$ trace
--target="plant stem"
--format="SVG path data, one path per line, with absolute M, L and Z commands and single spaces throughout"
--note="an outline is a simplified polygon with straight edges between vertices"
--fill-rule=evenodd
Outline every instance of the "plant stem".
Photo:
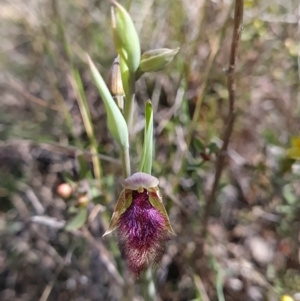
M 143 282 L 142 289 L 143 289 L 142 294 L 144 298 L 145 301 L 151 301 L 156 300 L 156 289 L 152 273 L 151 268 L 147 268 L 144 273 L 142 277 L 143 278 Z
M 223 289 L 223 272 L 221 267 L 219 266 L 217 267 L 216 276 L 216 285 L 217 295 L 218 301 L 225 301 L 225 299 Z
M 234 23 L 234 27 L 232 39 L 228 70 L 227 73 L 227 87 L 229 95 L 229 110 L 228 115 L 226 119 L 227 121 L 224 131 L 223 136 L 223 144 L 218 156 L 216 164 L 216 168 L 213 186 L 210 194 L 208 197 L 204 213 L 202 232 L 202 237 L 205 237 L 207 230 L 208 217 L 209 217 L 212 207 L 214 203 L 217 190 L 224 166 L 225 159 L 227 155 L 227 150 L 231 135 L 232 135 L 233 127 L 235 119 L 235 68 L 238 45 L 240 37 L 242 30 L 243 8 L 243 0 L 236 0 L 235 2 Z
M 122 165 L 123 175 L 125 179 L 131 175 L 130 158 L 129 152 L 129 148 L 126 149 L 122 148 L 121 151 L 121 155 Z
M 125 119 L 128 127 L 129 132 L 129 136 L 130 135 L 132 123 L 133 111 L 133 107 L 135 99 L 135 75 L 132 73 L 129 74 L 128 85 L 128 92 L 125 97 L 124 116 Z

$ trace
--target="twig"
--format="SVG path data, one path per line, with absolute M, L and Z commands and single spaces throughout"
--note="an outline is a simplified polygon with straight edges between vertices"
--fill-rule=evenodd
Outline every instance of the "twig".
M 25 194 L 31 203 L 33 207 L 38 215 L 43 215 L 45 213 L 45 209 L 42 204 L 38 198 L 35 193 L 29 186 L 25 185 L 25 189 L 24 190 Z
M 59 265 L 56 270 L 54 277 L 54 279 L 46 285 L 46 286 L 41 297 L 40 297 L 39 301 L 47 301 L 54 286 L 60 274 L 66 265 L 70 262 L 72 255 L 72 251 L 69 250 L 63 262 L 59 264 Z
M 103 243 L 99 240 L 96 241 L 89 231 L 86 227 L 82 227 L 81 231 L 71 231 L 75 234 L 76 232 L 78 235 L 83 237 L 92 245 L 99 251 L 99 256 L 102 262 L 105 266 L 108 272 L 112 277 L 112 278 L 115 282 L 117 284 L 122 288 L 125 284 L 124 280 L 122 277 L 119 273 L 111 259 L 110 253 L 106 248 Z
M 83 237 L 93 246 L 99 251 L 99 256 L 101 260 L 105 266 L 108 272 L 112 277 L 116 284 L 120 286 L 120 287 L 124 286 L 124 281 L 122 277 L 117 270 L 110 256 L 109 252 L 101 241 L 94 238 L 89 231 L 85 225 L 81 230 L 74 230 L 69 232 L 76 236 Z M 53 218 L 45 216 L 33 216 L 30 220 L 31 222 L 45 225 L 57 230 L 62 229 L 65 225 L 66 221 L 58 221 Z
M 229 110 L 227 119 L 227 123 L 224 130 L 223 137 L 223 144 L 218 156 L 216 164 L 216 168 L 213 186 L 210 194 L 208 197 L 204 213 L 202 233 L 202 237 L 206 235 L 208 218 L 210 214 L 212 206 L 215 202 L 215 198 L 219 182 L 224 166 L 224 162 L 227 155 L 227 150 L 230 139 L 232 133 L 235 116 L 235 68 L 237 51 L 241 33 L 242 29 L 243 11 L 243 0 L 235 0 L 234 23 L 234 27 L 232 39 L 228 70 L 227 71 L 227 87 L 229 95 Z
M 97 153 L 98 154 L 93 154 L 92 152 L 87 150 L 83 150 L 78 147 L 69 145 L 62 145 L 59 143 L 54 142 L 44 143 L 28 139 L 8 139 L 10 140 L 0 141 L 0 148 L 2 148 L 16 145 L 21 148 L 25 146 L 34 147 L 39 147 L 41 148 L 57 154 L 63 154 L 68 156 L 74 158 L 79 155 L 84 155 L 84 159 L 91 162 L 92 156 L 96 156 L 105 161 L 110 162 L 114 164 L 121 165 L 121 161 L 112 157 L 105 155 Z
M 33 103 L 43 107 L 49 108 L 56 111 L 61 111 L 61 110 L 58 105 L 55 105 L 47 103 L 45 100 L 37 97 L 28 92 L 22 85 L 12 78 L 9 78 L 5 83 L 5 85 L 10 87 L 12 89 L 24 96 L 27 100 Z
M 91 212 L 88 217 L 87 221 L 87 225 L 91 225 L 94 220 L 98 215 L 100 212 L 104 212 L 105 211 L 105 207 L 99 204 L 98 204 L 96 205 L 95 205 L 91 211 Z
M 200 115 L 200 111 L 202 104 L 205 95 L 210 74 L 217 55 L 219 52 L 221 43 L 225 34 L 227 26 L 228 20 L 230 19 L 231 7 L 233 5 L 230 5 L 223 24 L 221 29 L 218 34 L 211 39 L 210 43 L 211 51 L 204 72 L 203 76 L 202 83 L 198 92 L 197 91 L 198 96 L 197 98 L 193 116 L 187 132 L 185 142 L 186 140 L 186 146 L 182 153 L 178 159 L 180 166 L 176 175 L 175 181 L 172 185 L 177 189 L 180 177 L 185 167 L 185 162 L 186 162 L 185 158 L 190 146 L 198 121 Z
M 66 221 L 60 221 L 55 218 L 43 215 L 34 215 L 36 216 L 32 216 L 30 219 L 31 222 L 47 226 L 53 229 L 59 230 L 65 227 Z

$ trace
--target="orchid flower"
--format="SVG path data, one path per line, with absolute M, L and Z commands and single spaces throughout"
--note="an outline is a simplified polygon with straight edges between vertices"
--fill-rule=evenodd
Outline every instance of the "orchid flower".
M 137 172 L 123 181 L 123 190 L 120 195 L 117 203 L 108 229 L 104 235 L 107 235 L 116 229 L 118 233 L 120 247 L 123 255 L 127 261 L 129 269 L 137 275 L 145 268 L 151 265 L 158 263 L 161 258 L 163 251 L 163 243 L 168 240 L 170 234 L 175 235 L 170 223 L 167 213 L 163 204 L 161 195 L 158 186 L 159 180 L 151 175 L 141 172 Z

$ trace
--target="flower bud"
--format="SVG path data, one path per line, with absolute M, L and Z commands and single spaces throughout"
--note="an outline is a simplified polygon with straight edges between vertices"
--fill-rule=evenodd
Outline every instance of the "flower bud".
M 111 67 L 109 75 L 108 83 L 108 87 L 111 93 L 111 94 L 120 110 L 123 111 L 124 105 L 124 93 L 122 81 L 120 66 L 119 61 L 119 57 L 117 57 L 114 61 Z
M 180 48 L 174 49 L 160 48 L 162 49 L 158 49 L 150 50 L 142 54 L 140 63 L 139 68 L 141 71 L 146 72 L 153 72 L 161 70 L 173 59 L 178 52 Z
M 111 12 L 111 21 L 114 41 L 116 49 L 118 53 L 125 61 L 130 71 L 130 72 L 134 73 L 138 68 L 140 62 L 141 54 L 139 38 L 132 20 L 126 9 L 117 2 L 112 0 L 114 7 L 112 7 Z
M 130 270 L 137 275 L 148 266 L 159 262 L 163 252 L 163 243 L 168 240 L 170 234 L 176 235 L 172 228 L 159 191 L 158 185 L 159 183 L 158 179 L 145 173 L 138 172 L 123 181 L 123 185 L 124 189 L 121 193 L 117 203 L 108 229 L 104 235 L 108 234 L 117 228 L 119 240 L 122 253 L 127 261 Z

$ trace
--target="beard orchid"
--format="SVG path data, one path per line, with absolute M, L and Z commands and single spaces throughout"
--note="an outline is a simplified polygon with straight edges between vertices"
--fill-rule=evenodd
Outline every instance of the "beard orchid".
M 117 203 L 108 229 L 104 235 L 108 234 L 115 230 L 117 230 L 121 251 L 127 262 L 130 270 L 137 275 L 145 268 L 159 262 L 163 253 L 163 244 L 169 239 L 170 235 L 175 235 L 170 223 L 166 210 L 163 204 L 161 195 L 158 186 L 159 182 L 157 178 L 145 173 L 138 172 L 124 180 L 122 184 L 124 188 L 120 195 Z

